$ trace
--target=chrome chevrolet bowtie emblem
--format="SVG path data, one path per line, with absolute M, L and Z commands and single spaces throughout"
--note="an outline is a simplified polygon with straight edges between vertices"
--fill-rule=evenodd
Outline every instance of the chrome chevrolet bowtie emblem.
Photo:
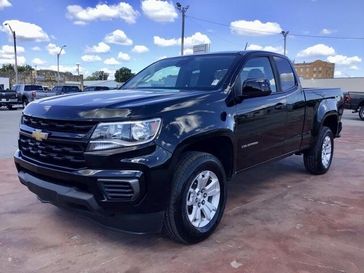
M 45 133 L 40 130 L 34 130 L 32 133 L 32 137 L 38 141 L 42 141 L 47 139 L 48 137 L 48 133 Z

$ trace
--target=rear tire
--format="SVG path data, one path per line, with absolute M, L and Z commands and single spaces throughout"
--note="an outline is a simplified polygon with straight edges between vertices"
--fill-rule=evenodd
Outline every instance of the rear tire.
M 166 212 L 164 223 L 164 229 L 166 233 L 172 240 L 186 244 L 191 244 L 199 242 L 210 236 L 216 228 L 222 217 L 226 201 L 226 178 L 224 169 L 220 161 L 211 154 L 199 152 L 186 152 L 183 156 L 179 163 L 176 171 L 173 177 L 170 202 Z
M 8 110 L 13 110 L 13 106 L 11 105 L 7 105 Z
M 361 106 L 359 109 L 359 118 L 364 121 L 364 106 Z
M 327 127 L 323 126 L 317 138 L 315 145 L 309 150 L 304 153 L 304 164 L 307 171 L 313 174 L 318 175 L 326 173 L 329 169 L 331 165 L 333 156 L 334 148 L 334 139 L 332 131 Z
M 25 97 L 24 96 L 22 100 L 23 104 L 23 107 L 27 106 L 29 104 L 29 100 Z

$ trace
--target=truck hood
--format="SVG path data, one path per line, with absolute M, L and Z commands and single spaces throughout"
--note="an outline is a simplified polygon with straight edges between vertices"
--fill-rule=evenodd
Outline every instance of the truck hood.
M 122 119 L 131 118 L 145 117 L 156 114 L 168 105 L 185 101 L 193 100 L 195 98 L 206 95 L 206 92 L 202 91 L 160 90 L 146 90 L 116 90 L 97 92 L 91 92 L 65 95 L 46 98 L 32 102 L 23 111 L 25 115 L 49 119 L 68 120 L 70 119 L 77 120 Z

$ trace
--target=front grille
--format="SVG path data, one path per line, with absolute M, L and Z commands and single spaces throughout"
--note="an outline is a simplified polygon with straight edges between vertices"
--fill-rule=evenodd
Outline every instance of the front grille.
M 95 124 L 94 122 L 76 121 L 68 121 L 50 120 L 32 117 L 24 115 L 23 118 L 23 123 L 28 126 L 33 128 L 40 129 L 47 131 L 48 131 L 70 132 L 75 133 L 87 133 L 92 129 Z
M 40 162 L 57 166 L 75 169 L 83 168 L 85 165 L 84 152 L 86 148 L 86 144 L 77 142 L 67 142 L 67 143 L 49 140 L 39 142 L 32 138 L 32 137 L 21 134 L 19 137 L 19 149 L 23 155 L 29 158 Z
M 115 201 L 129 201 L 133 200 L 136 194 L 136 193 L 131 183 L 125 180 L 113 179 L 101 179 L 97 180 L 101 183 L 101 187 L 103 190 L 105 196 L 108 200 Z

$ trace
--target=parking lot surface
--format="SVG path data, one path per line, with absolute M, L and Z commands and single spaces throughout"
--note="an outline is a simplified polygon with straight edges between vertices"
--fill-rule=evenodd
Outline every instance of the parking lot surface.
M 364 123 L 358 119 L 357 114 L 345 113 L 342 137 L 336 140 L 333 164 L 329 172 L 321 176 L 313 176 L 306 173 L 301 156 L 295 156 L 252 169 L 243 173 L 229 184 L 229 196 L 224 218 L 215 233 L 207 240 L 197 245 L 187 246 L 177 244 L 160 235 L 150 235 L 136 236 L 108 230 L 90 221 L 50 205 L 40 203 L 35 196 L 19 183 L 11 156 L 16 146 L 17 129 L 21 111 L 0 111 L 0 175 L 1 179 L 0 232 L 0 272 L 187 272 L 306 273 L 335 273 L 364 272 Z

